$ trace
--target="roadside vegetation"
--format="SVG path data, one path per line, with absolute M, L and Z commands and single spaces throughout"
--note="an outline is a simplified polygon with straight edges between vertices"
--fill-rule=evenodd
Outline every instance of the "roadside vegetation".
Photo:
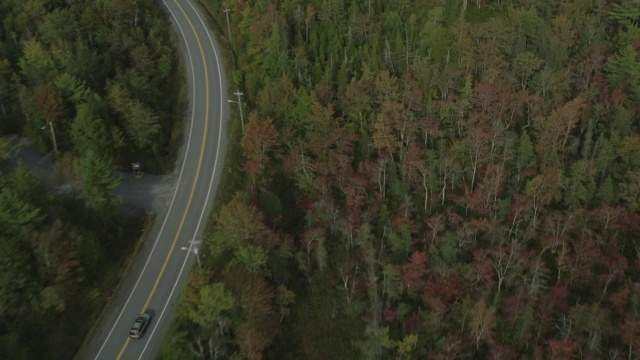
M 640 357 L 640 215 L 640 133 L 640 13 L 637 0 L 507 1 L 370 0 L 270 1 L 203 0 L 222 38 L 228 35 L 235 65 L 231 80 L 244 94 L 246 128 L 239 141 L 244 159 L 233 169 L 242 171 L 243 179 L 215 210 L 201 254 L 202 268 L 194 268 L 183 292 L 172 331 L 164 344 L 163 359 L 505 359 L 528 358 L 569 359 L 635 359 Z
M 0 0 L 0 323 L 0 359 L 70 359 L 87 335 L 119 280 L 127 260 L 150 219 L 143 212 L 122 208 L 122 202 L 112 193 L 121 181 L 112 175 L 114 169 L 127 171 L 133 161 L 142 163 L 146 172 L 164 173 L 174 164 L 177 140 L 184 114 L 182 95 L 183 72 L 178 63 L 173 35 L 166 15 L 155 1 L 85 0 L 67 1 L 45 0 Z M 56 160 L 56 171 L 78 185 L 74 192 L 52 192 L 48 184 L 31 172 L 26 164 L 9 167 L 12 154 L 10 137 L 28 138 L 43 154 L 50 153 Z

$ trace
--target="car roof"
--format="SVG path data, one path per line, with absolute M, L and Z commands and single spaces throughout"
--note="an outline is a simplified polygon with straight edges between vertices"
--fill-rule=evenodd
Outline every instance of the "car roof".
M 149 320 L 149 316 L 145 314 L 141 316 L 140 316 L 135 319 L 133 327 L 139 327 L 145 322 Z

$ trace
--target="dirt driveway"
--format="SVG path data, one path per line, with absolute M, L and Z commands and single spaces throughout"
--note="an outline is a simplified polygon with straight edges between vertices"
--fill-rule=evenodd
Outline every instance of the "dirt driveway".
M 121 196 L 125 204 L 156 213 L 167 208 L 172 198 L 178 176 L 174 173 L 170 175 L 146 175 L 136 180 L 131 173 L 117 173 L 116 176 L 120 176 L 122 180 L 121 184 L 116 190 L 116 194 Z M 76 182 L 71 178 L 65 178 L 56 174 L 52 154 L 41 155 L 28 140 L 23 138 L 11 138 L 13 155 L 9 160 L 8 165 L 10 170 L 14 169 L 19 161 L 23 161 L 35 175 L 39 176 L 57 192 L 72 192 L 76 190 Z

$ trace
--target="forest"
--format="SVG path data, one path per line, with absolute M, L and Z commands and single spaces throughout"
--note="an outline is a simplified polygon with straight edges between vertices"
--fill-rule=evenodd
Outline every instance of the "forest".
M 233 57 L 232 82 L 244 93 L 245 129 L 239 142 L 242 155 L 235 192 L 225 195 L 209 224 L 201 266 L 193 269 L 176 310 L 177 316 L 162 351 L 165 359 L 640 359 L 640 131 L 640 3 L 636 0 L 250 0 L 202 0 Z
M 142 229 L 152 221 L 151 216 L 136 209 L 123 208 L 122 200 L 112 193 L 122 180 L 114 174 L 114 170 L 128 171 L 131 162 L 142 162 L 147 172 L 164 173 L 173 165 L 184 113 L 183 72 L 177 56 L 175 41 L 167 16 L 154 0 L 0 0 L 0 358 L 13 360 L 34 359 L 71 359 L 94 324 L 117 283 L 130 253 L 134 251 Z M 71 192 L 54 191 L 50 183 L 31 171 L 29 164 L 13 160 L 17 139 L 28 139 L 41 154 L 55 158 L 55 176 L 75 185 Z

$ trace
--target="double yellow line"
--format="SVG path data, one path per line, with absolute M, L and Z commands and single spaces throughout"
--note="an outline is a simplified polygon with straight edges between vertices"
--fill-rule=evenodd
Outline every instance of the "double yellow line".
M 193 24 L 182 7 L 176 0 L 174 2 L 184 16 L 194 34 L 202 58 L 205 78 L 205 124 L 203 132 L 203 139 L 200 151 L 195 177 L 184 212 L 180 221 L 178 229 L 171 246 L 160 271 L 144 305 L 140 312 L 144 312 L 147 308 L 155 292 L 166 269 L 168 263 L 173 253 L 188 213 L 195 191 L 197 185 L 203 159 L 207 136 L 209 112 L 209 80 L 206 60 L 202 44 Z M 118 355 L 117 360 L 120 360 L 131 340 L 128 336 Z

